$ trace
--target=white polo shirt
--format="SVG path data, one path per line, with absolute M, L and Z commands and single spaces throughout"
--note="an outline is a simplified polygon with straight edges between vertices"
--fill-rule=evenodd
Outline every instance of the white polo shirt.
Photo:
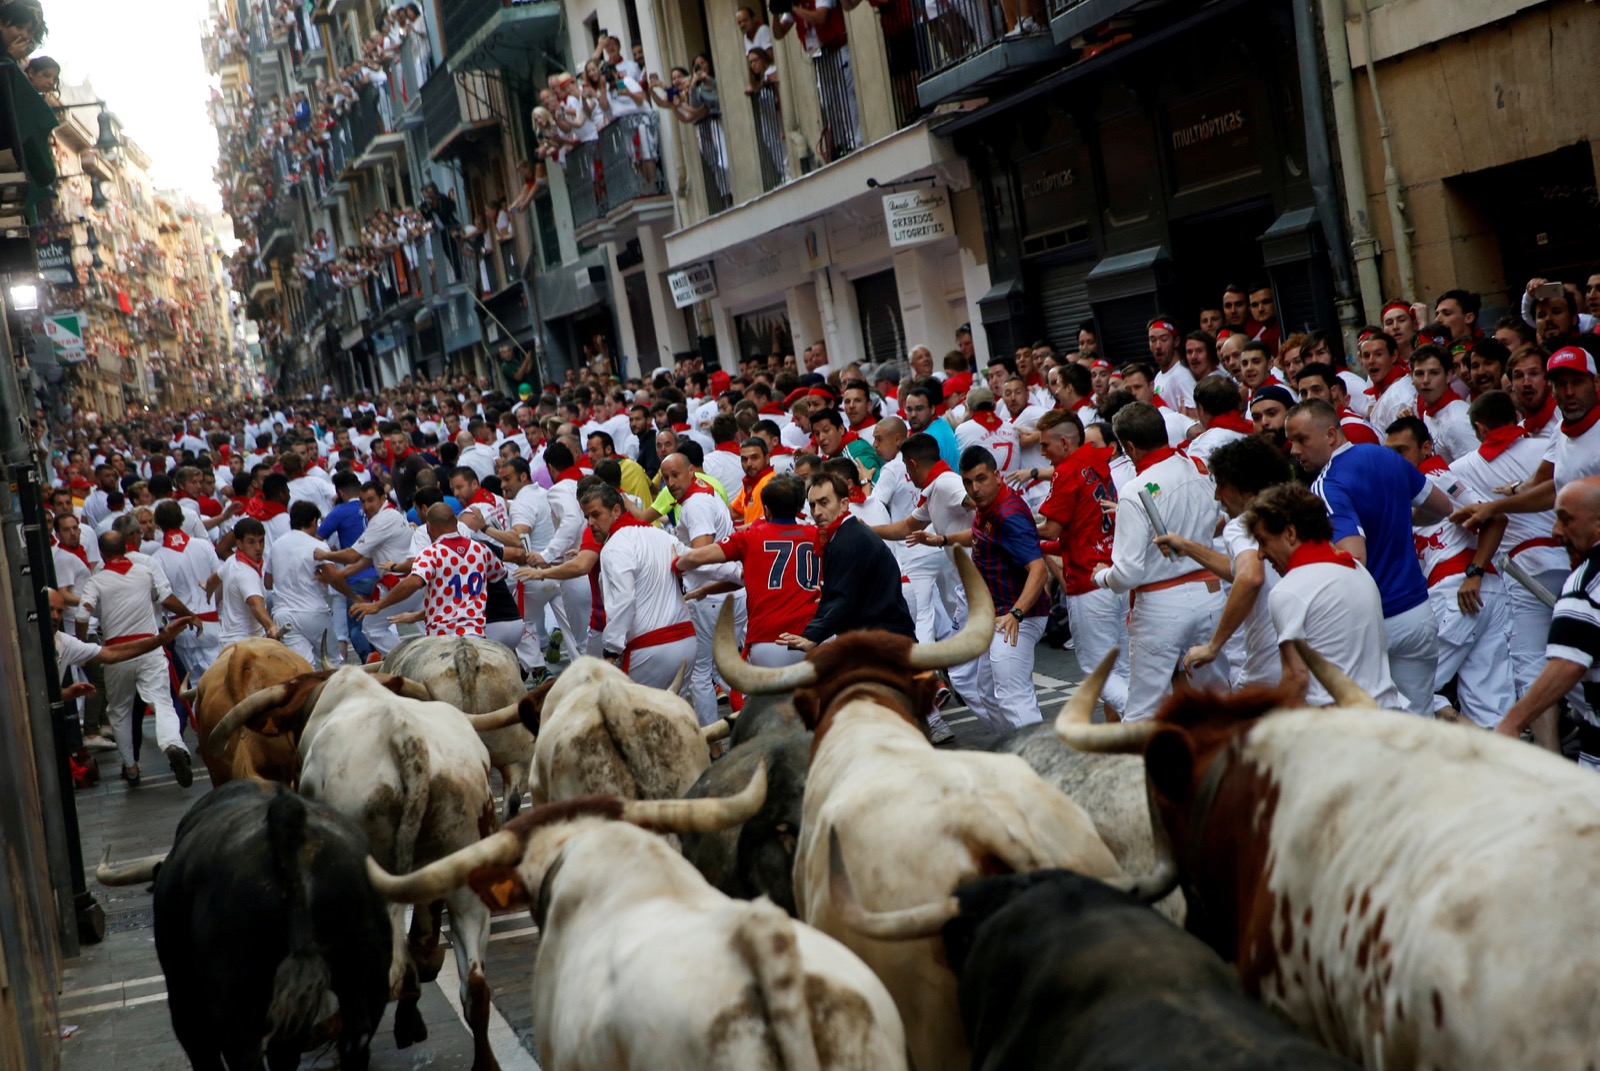
M 1475 451 L 1478 446 L 1478 440 L 1468 417 L 1468 403 L 1457 396 L 1437 411 L 1423 417 L 1432 439 L 1435 451 L 1448 464 Z
M 391 561 L 396 562 L 402 561 L 409 557 L 413 533 L 413 527 L 399 510 L 386 504 L 375 517 L 368 519 L 364 532 L 354 543 L 352 548 L 376 565 Z
M 915 520 L 925 523 L 935 535 L 945 535 L 971 529 L 974 512 L 969 506 L 965 487 L 959 475 L 952 471 L 947 470 L 940 473 L 923 488 L 910 516 Z
M 1281 662 L 1278 649 L 1278 638 L 1269 608 L 1269 599 L 1278 582 L 1278 575 L 1270 563 L 1263 563 L 1264 582 L 1251 611 L 1236 635 L 1241 635 L 1248 655 L 1236 678 L 1238 685 L 1255 684 L 1276 684 L 1281 678 Z M 1237 571 L 1237 562 L 1242 554 L 1258 552 L 1258 545 L 1241 516 L 1230 519 L 1223 529 L 1222 538 L 1226 553 Z
M 63 670 L 88 664 L 103 650 L 100 645 L 85 642 L 58 630 L 55 634 L 55 641 L 58 669 Z
M 1370 694 L 1381 708 L 1405 711 L 1405 702 L 1392 681 L 1383 624 L 1383 604 L 1375 580 L 1358 561 L 1351 566 L 1320 561 L 1293 567 L 1276 583 L 1267 600 L 1279 644 L 1301 639 Z M 1313 677 L 1305 700 L 1309 706 L 1330 706 L 1334 700 Z
M 1577 435 L 1569 435 L 1564 422 L 1549 440 L 1544 459 L 1554 465 L 1553 479 L 1557 493 L 1568 483 L 1584 477 L 1600 474 L 1600 419 Z
M 300 501 L 308 501 L 317 506 L 320 513 L 324 517 L 333 509 L 335 497 L 334 487 L 330 482 L 308 474 L 290 481 L 289 485 L 291 506 Z
M 674 534 L 678 542 L 687 547 L 698 537 L 709 536 L 712 542 L 718 542 L 732 535 L 734 529 L 729 509 L 717 494 L 705 485 L 696 482 L 696 491 L 670 510 Z M 736 564 L 726 563 L 687 570 L 684 574 L 686 587 L 691 589 L 719 580 L 737 580 L 741 574 Z
M 327 587 L 316 579 L 315 573 L 320 564 L 313 556 L 316 551 L 329 549 L 326 542 L 301 530 L 293 530 L 274 543 L 265 556 L 264 573 L 272 578 L 275 612 L 316 614 L 328 612 Z
M 261 576 L 254 567 L 245 563 L 237 552 L 224 562 L 217 571 L 221 584 L 217 607 L 219 618 L 220 641 L 224 646 L 245 638 L 265 636 L 265 630 L 247 605 L 251 596 L 266 598 Z
M 215 614 L 215 605 L 205 591 L 205 584 L 217 571 L 221 563 L 210 541 L 205 539 L 193 539 L 184 532 L 177 530 L 164 534 L 162 544 L 152 556 L 180 601 L 197 615 L 208 617 Z
M 519 525 L 528 527 L 529 531 L 524 538 L 524 546 L 530 548 L 541 548 L 547 546 L 554 534 L 555 528 L 548 493 L 537 484 L 529 484 L 521 489 L 514 497 L 506 500 L 511 525 L 515 527 Z
M 173 592 L 160 570 L 148 562 L 127 558 L 124 565 L 115 560 L 89 578 L 79 593 L 84 610 L 100 618 L 102 635 L 109 641 L 120 637 L 152 635 L 159 631 L 158 605 Z
M 1152 386 L 1156 394 L 1161 397 L 1168 407 L 1175 409 L 1194 408 L 1193 395 L 1196 383 L 1192 373 L 1183 360 L 1180 340 L 1179 354 L 1170 368 L 1164 371 L 1158 371 L 1152 380 Z

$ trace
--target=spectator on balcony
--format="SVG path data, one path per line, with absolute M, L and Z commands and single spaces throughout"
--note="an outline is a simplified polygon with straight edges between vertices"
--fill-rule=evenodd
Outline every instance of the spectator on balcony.
M 552 114 L 557 128 L 575 143 L 593 142 L 598 139 L 597 115 L 599 108 L 592 95 L 569 72 L 561 72 L 553 77 L 552 88 L 560 102 L 560 108 Z
M 5 0 L 0 6 L 0 46 L 11 59 L 20 65 L 36 47 L 43 43 L 47 30 L 41 5 L 34 0 Z
M 611 66 L 624 75 L 638 82 L 643 82 L 643 73 L 640 64 L 623 55 L 620 39 L 613 35 L 603 35 L 591 59 L 602 67 Z
M 746 54 L 759 49 L 768 64 L 772 63 L 774 44 L 772 29 L 762 20 L 760 12 L 748 6 L 743 6 L 737 9 L 735 17 L 736 24 L 742 35 Z
M 604 91 L 598 97 L 605 125 L 620 121 L 623 128 L 623 141 L 628 145 L 636 168 L 643 177 L 645 193 L 655 193 L 658 149 L 657 128 L 653 122 L 632 117 L 643 115 L 649 111 L 646 91 L 639 81 L 607 62 L 600 67 L 599 73 Z M 609 38 L 614 43 L 620 48 L 615 38 Z
M 678 66 L 671 69 L 671 86 L 663 87 L 658 75 L 650 75 L 651 99 L 657 106 L 671 111 L 679 121 L 694 126 L 703 163 L 712 180 L 714 195 L 719 198 L 723 207 L 731 206 L 732 201 L 727 152 L 720 111 L 720 92 L 707 55 L 702 53 L 693 57 L 692 72 Z
M 60 78 L 60 65 L 49 56 L 40 55 L 30 59 L 25 69 L 25 74 L 34 88 L 54 106 L 60 104 L 57 96 Z
M 546 178 L 542 161 L 537 163 L 525 160 L 518 164 L 518 171 L 523 184 L 517 195 L 509 206 L 509 211 L 515 213 L 525 212 L 544 183 Z M 534 122 L 536 133 L 541 138 L 541 150 L 544 132 L 541 126 L 541 111 L 544 127 L 554 130 L 553 120 L 548 109 L 541 106 L 534 109 Z
M 769 52 L 759 48 L 750 48 L 746 54 L 749 79 L 749 83 L 745 90 L 747 95 L 751 95 L 765 88 L 770 88 L 776 101 L 778 90 L 778 74 L 776 66 L 772 61 Z
M 798 30 L 802 46 L 812 60 L 825 128 L 821 156 L 830 161 L 855 149 L 859 142 L 859 121 L 847 30 L 842 9 L 834 0 L 794 0 L 791 8 L 780 15 L 773 27 L 774 40 L 785 38 L 791 30 Z

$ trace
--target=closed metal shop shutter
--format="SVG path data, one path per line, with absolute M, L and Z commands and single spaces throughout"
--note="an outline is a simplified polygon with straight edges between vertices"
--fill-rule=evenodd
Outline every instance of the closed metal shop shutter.
M 864 351 L 869 365 L 904 361 L 907 350 L 894 271 L 890 270 L 861 278 L 854 281 Z
M 1092 258 L 1054 263 L 1037 269 L 1034 288 L 1044 337 L 1062 353 L 1076 352 L 1079 325 L 1093 317 L 1084 279 L 1095 264 Z

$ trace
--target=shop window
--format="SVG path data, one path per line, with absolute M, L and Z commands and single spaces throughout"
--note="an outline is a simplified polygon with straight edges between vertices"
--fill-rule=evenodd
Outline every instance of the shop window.
M 907 351 L 901 314 L 898 289 L 894 272 L 890 270 L 854 280 L 858 315 L 862 333 L 863 353 L 869 365 L 902 360 Z
M 786 305 L 780 304 L 733 317 L 738 343 L 738 356 L 745 357 L 759 355 L 763 358 L 775 352 L 781 356 L 794 353 L 794 349 Z

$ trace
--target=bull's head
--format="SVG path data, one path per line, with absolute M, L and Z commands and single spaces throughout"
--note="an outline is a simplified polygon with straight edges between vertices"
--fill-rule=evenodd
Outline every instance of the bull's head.
M 222 757 L 228 743 L 237 732 L 246 728 L 266 736 L 286 736 L 297 739 L 329 680 L 338 670 L 327 670 L 301 675 L 251 694 L 238 702 L 215 726 L 202 745 L 206 754 Z M 374 678 L 395 694 L 428 702 L 432 697 L 423 685 L 405 678 L 386 674 L 374 674 Z
M 589 817 L 619 820 L 662 833 L 709 833 L 743 824 L 759 812 L 767 792 L 766 768 L 764 762 L 757 767 L 746 787 L 734 796 L 671 800 L 634 800 L 613 796 L 593 796 L 542 805 L 512 820 L 505 828 L 447 857 L 405 875 L 391 875 L 369 856 L 367 860 L 368 874 L 376 891 L 390 901 L 423 905 L 440 899 L 464 884 L 470 885 L 491 908 L 502 909 L 531 898 L 518 865 L 530 856 L 530 844 L 543 833 L 556 831 L 570 822 Z M 559 863 L 552 859 L 533 877 L 536 885 L 547 886 Z
M 899 694 L 910 701 L 909 709 L 918 713 L 930 709 L 937 684 L 932 672 L 967 663 L 988 651 L 993 638 L 994 604 L 979 571 L 962 548 L 953 552 L 967 598 L 967 621 L 959 632 L 944 640 L 919 645 L 908 638 L 884 632 L 854 632 L 815 647 L 803 662 L 780 668 L 752 666 L 742 658 L 735 635 L 732 603 L 724 607 L 714 637 L 714 663 L 732 688 L 749 696 L 796 692 L 796 707 L 807 727 L 813 729 L 847 692 L 865 689 Z

